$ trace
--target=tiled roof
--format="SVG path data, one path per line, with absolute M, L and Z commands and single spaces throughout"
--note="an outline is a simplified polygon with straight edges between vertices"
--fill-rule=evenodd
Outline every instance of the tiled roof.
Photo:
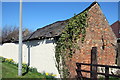
M 120 38 L 120 21 L 117 21 L 111 25 L 111 27 L 113 31 L 118 39 Z

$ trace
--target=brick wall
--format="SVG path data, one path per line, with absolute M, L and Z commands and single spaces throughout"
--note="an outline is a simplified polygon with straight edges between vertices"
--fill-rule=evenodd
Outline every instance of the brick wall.
M 120 32 L 119 34 L 120 26 L 120 22 L 118 21 L 117 21 L 111 25 L 111 27 L 113 31 L 117 38 L 120 38 Z
M 86 29 L 86 35 L 84 43 L 79 42 L 80 50 L 76 50 L 76 53 L 67 61 L 67 65 L 70 73 L 70 77 L 72 78 L 76 76 L 76 70 L 75 72 L 76 66 L 76 62 L 85 63 L 91 63 L 91 51 L 92 47 L 97 47 L 98 49 L 98 53 L 97 57 L 98 64 L 112 65 L 115 64 L 115 60 L 116 56 L 115 46 L 113 45 L 116 45 L 116 38 L 113 32 L 101 10 L 98 4 L 97 3 L 95 4 L 90 8 L 88 12 L 88 16 L 87 20 L 88 26 Z M 82 66 L 82 69 L 88 70 L 91 68 L 87 66 Z M 82 75 L 89 77 L 89 74 L 82 73 L 84 74 Z
M 117 60 L 117 65 L 120 66 L 120 42 L 118 42 L 118 49 Z
M 117 21 L 111 25 L 112 30 L 118 39 L 117 43 L 118 41 L 118 50 L 116 58 L 116 62 L 118 66 L 119 65 L 120 67 L 120 38 L 119 40 L 120 36 L 120 32 L 119 34 L 120 28 L 120 21 Z

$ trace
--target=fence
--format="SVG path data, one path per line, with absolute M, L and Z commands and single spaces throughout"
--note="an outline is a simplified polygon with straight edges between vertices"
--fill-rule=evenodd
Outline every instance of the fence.
M 120 69 L 120 66 L 112 66 L 106 65 L 92 64 L 80 63 L 76 63 L 77 69 L 76 70 L 78 79 L 81 80 L 87 80 L 85 79 L 90 80 L 97 80 L 97 75 L 99 74 L 100 75 L 104 75 L 105 76 L 105 80 L 109 80 L 109 76 L 114 77 L 120 78 L 120 76 L 119 75 L 109 74 L 109 68 L 115 68 Z M 105 73 L 103 73 L 97 72 L 97 68 L 99 67 L 105 67 Z M 91 68 L 91 70 L 90 71 L 86 70 L 82 70 L 81 67 L 83 65 L 90 66 Z M 85 72 L 90 73 L 90 78 L 83 77 L 82 72 Z

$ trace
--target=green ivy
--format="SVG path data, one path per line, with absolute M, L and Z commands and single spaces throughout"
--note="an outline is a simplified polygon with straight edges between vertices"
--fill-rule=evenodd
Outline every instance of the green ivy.
M 65 78 L 69 76 L 67 67 L 66 62 L 69 58 L 72 58 L 72 56 L 75 52 L 76 49 L 80 49 L 78 45 L 77 45 L 80 40 L 83 44 L 85 38 L 86 32 L 87 23 L 86 22 L 87 15 L 87 11 L 84 11 L 84 12 L 78 15 L 76 15 L 70 19 L 69 20 L 65 28 L 60 37 L 56 43 L 57 44 L 56 47 L 56 54 L 55 56 L 58 64 L 57 67 L 59 71 L 59 72 L 62 76 L 63 77 Z M 79 36 L 82 35 L 82 37 Z M 62 67 L 59 66 L 63 65 L 62 66 Z

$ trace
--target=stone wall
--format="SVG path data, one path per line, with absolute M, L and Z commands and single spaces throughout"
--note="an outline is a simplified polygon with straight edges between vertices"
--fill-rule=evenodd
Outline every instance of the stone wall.
M 114 65 L 115 63 L 116 53 L 115 48 L 116 42 L 116 38 L 113 32 L 101 10 L 99 5 L 97 3 L 93 5 L 88 11 L 88 16 L 87 20 L 88 26 L 86 29 L 86 36 L 84 42 L 85 43 L 81 43 L 81 41 L 78 45 L 80 46 L 80 50 L 76 50 L 76 52 L 77 53 L 73 54 L 72 58 L 69 59 L 69 61 L 67 61 L 68 68 L 70 73 L 70 77 L 72 78 L 76 76 L 76 70 L 75 72 L 76 66 L 76 62 L 83 63 L 91 63 L 91 51 L 92 47 L 97 47 L 98 51 L 97 49 L 98 54 L 97 57 L 98 64 L 109 65 Z M 82 69 L 88 70 L 91 68 L 87 66 L 82 66 Z M 89 77 L 89 74 L 83 73 L 83 75 Z

